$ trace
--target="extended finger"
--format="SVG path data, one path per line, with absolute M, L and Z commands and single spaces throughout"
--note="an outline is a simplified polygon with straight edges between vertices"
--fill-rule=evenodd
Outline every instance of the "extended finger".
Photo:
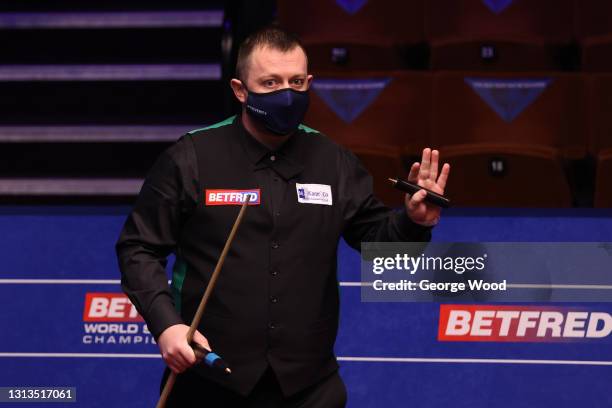
M 439 150 L 432 150 L 431 153 L 431 161 L 429 179 L 435 182 L 437 178 L 438 174 Z
M 450 164 L 446 163 L 443 166 L 439 178 L 438 176 L 437 185 L 442 189 L 442 193 L 444 191 L 448 178 L 450 170 Z
M 416 183 L 418 180 L 418 176 L 419 172 L 420 164 L 419 162 L 414 162 L 416 163 L 413 163 L 410 169 L 410 171 L 407 178 L 410 182 Z
M 429 177 L 430 165 L 431 149 L 429 148 L 425 148 L 422 153 L 422 157 L 420 166 L 419 177 L 421 179 L 428 179 Z

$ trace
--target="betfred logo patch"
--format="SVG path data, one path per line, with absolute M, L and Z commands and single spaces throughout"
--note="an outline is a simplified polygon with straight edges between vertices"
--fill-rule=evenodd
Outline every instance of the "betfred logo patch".
M 86 322 L 142 322 L 143 318 L 139 314 L 134 306 L 126 295 L 121 293 L 86 293 L 84 310 L 82 319 Z
M 260 189 L 241 190 L 231 189 L 205 189 L 205 203 L 207 206 L 226 205 L 242 205 L 249 197 L 249 205 L 260 205 Z
M 440 305 L 440 313 L 438 333 L 438 341 L 483 342 L 563 342 L 588 339 L 602 339 L 608 337 L 612 332 L 612 315 L 606 312 L 592 311 L 585 308 L 575 308 L 551 306 L 463 305 L 446 305 Z

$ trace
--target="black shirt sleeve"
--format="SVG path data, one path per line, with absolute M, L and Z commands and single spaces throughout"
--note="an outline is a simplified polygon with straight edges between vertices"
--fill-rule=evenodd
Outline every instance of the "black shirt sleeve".
M 343 234 L 345 240 L 353 249 L 360 250 L 360 242 L 426 242 L 431 240 L 431 227 L 422 226 L 413 222 L 408 216 L 405 208 L 393 210 L 386 206 L 373 195 L 373 184 L 372 177 L 355 155 L 344 148 L 341 153 L 340 166 L 342 195 L 346 203 L 344 211 L 346 224 Z
M 155 339 L 169 326 L 183 322 L 176 310 L 166 274 L 167 256 L 176 250 L 181 223 L 185 220 L 196 197 L 193 182 L 195 178 L 193 172 L 196 166 L 191 137 L 183 136 L 160 155 L 148 173 L 132 210 L 126 220 L 115 247 L 121 274 L 121 284 L 122 288 L 145 320 Z

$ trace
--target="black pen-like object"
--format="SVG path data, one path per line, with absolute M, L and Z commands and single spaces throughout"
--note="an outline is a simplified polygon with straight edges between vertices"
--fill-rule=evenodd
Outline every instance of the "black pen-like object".
M 198 359 L 203 359 L 206 365 L 221 370 L 227 374 L 231 374 L 231 370 L 226 363 L 220 356 L 213 352 L 208 350 L 199 344 L 194 341 L 191 345 L 194 350 Z
M 443 196 L 428 189 L 407 181 L 390 178 L 388 180 L 392 183 L 395 188 L 405 192 L 412 195 L 422 189 L 426 191 L 425 201 L 443 208 L 447 208 L 450 207 L 450 200 Z

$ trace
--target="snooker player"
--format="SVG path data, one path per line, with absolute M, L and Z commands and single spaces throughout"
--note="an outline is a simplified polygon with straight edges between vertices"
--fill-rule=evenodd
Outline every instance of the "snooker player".
M 171 370 L 180 373 L 168 401 L 167 407 L 345 407 L 347 394 L 333 350 L 338 327 L 339 299 L 336 264 L 338 242 L 342 236 L 351 247 L 359 250 L 361 241 L 430 241 L 432 228 L 440 219 L 440 208 L 424 201 L 425 190 L 405 197 L 405 208 L 393 210 L 384 205 L 372 194 L 372 178 L 354 154 L 316 130 L 301 124 L 307 109 L 313 76 L 309 74 L 306 52 L 298 39 L 279 28 L 269 26 L 249 36 L 239 49 L 235 78 L 229 83 L 242 108 L 240 113 L 219 123 L 186 133 L 160 156 L 148 174 L 116 244 L 123 289 L 144 318 L 167 365 L 161 385 Z M 193 341 L 223 357 L 233 372 L 230 376 L 196 361 L 192 348 L 187 344 L 186 333 L 238 211 L 247 196 L 250 203 Z M 447 163 L 438 171 L 439 151 L 425 148 L 421 160 L 410 167 L 408 180 L 443 195 L 450 169 Z M 168 283 L 165 268 L 168 254 L 176 253 L 171 287 Z

